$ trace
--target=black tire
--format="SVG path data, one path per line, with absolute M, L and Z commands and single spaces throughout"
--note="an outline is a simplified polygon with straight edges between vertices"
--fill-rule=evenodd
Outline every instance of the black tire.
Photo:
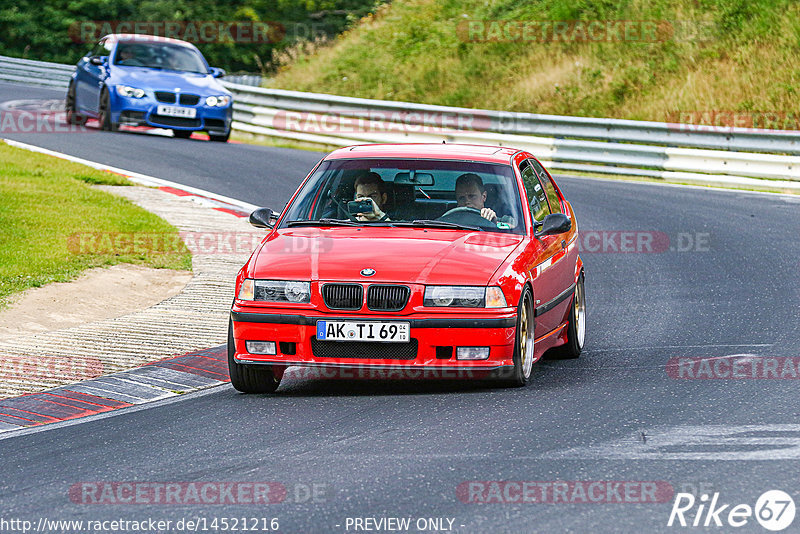
M 191 137 L 192 131 L 188 130 L 181 130 L 173 129 L 173 134 L 175 138 L 187 139 Z
M 84 125 L 87 118 L 77 113 L 76 109 L 75 92 L 74 84 L 70 83 L 65 100 L 66 123 L 72 125 Z
M 586 319 L 584 281 L 584 276 L 582 272 L 579 277 L 571 303 L 567 329 L 567 343 L 548 351 L 548 359 L 574 359 L 579 357 L 582 351 L 585 341 Z
M 503 373 L 511 373 L 511 375 L 501 377 L 501 383 L 508 387 L 520 387 L 525 386 L 529 383 L 532 372 L 532 366 L 534 335 L 534 315 L 533 300 L 529 288 L 525 286 L 518 305 L 517 321 L 515 337 L 515 345 L 513 357 L 514 366 L 512 370 L 507 370 Z
M 100 104 L 99 108 L 100 116 L 99 120 L 102 130 L 115 132 L 119 130 L 119 125 L 111 121 L 110 104 L 110 97 L 107 89 L 103 89 L 100 99 Z
M 232 325 L 232 321 L 229 320 L 228 338 L 227 345 L 229 373 L 231 383 L 235 389 L 241 392 L 246 393 L 258 394 L 274 392 L 279 386 L 281 379 L 274 374 L 271 366 L 258 367 L 239 364 L 234 361 L 235 350 Z
M 224 143 L 228 142 L 230 136 L 231 130 L 229 129 L 225 134 L 219 135 L 215 135 L 209 134 L 209 137 L 210 141 L 215 142 L 220 142 Z

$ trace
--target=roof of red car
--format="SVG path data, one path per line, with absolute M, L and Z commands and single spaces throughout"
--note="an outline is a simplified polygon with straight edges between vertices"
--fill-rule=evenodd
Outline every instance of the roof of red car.
M 509 164 L 513 155 L 520 150 L 507 147 L 459 144 L 445 144 L 377 144 L 352 146 L 338 149 L 329 154 L 326 159 L 373 158 L 445 159 L 463 160 Z

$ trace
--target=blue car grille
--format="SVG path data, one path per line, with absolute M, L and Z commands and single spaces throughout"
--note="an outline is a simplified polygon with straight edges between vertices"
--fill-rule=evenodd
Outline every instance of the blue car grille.
M 183 105 L 197 105 L 200 99 L 199 95 L 189 94 L 180 94 L 179 103 Z
M 175 97 L 175 93 L 163 91 L 155 91 L 155 97 L 158 102 L 167 103 L 175 103 L 176 99 Z
M 200 100 L 200 96 L 195 94 L 177 94 L 173 92 L 163 91 L 155 91 L 155 97 L 158 102 L 173 104 L 176 103 L 176 97 L 179 104 L 192 106 L 198 104 Z

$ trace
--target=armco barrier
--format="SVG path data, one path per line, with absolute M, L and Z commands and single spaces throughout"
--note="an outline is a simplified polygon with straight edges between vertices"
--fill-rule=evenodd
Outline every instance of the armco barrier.
M 246 133 L 330 146 L 380 142 L 455 142 L 513 146 L 528 150 L 555 169 L 685 180 L 758 184 L 753 178 L 786 181 L 780 187 L 800 188 L 800 132 L 735 128 L 725 129 L 643 121 L 559 116 L 471 109 L 356 98 L 254 87 L 225 81 L 226 87 L 234 93 L 234 129 Z M 0 56 L 0 80 L 66 88 L 73 66 L 11 58 Z M 359 127 L 341 127 L 348 117 Z M 303 120 L 286 120 L 293 115 Z M 438 127 L 426 128 L 432 121 Z

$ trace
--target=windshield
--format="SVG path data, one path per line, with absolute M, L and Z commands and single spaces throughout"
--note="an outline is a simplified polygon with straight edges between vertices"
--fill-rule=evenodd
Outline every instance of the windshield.
M 420 159 L 336 159 L 323 162 L 308 181 L 288 208 L 280 227 L 307 225 L 344 225 L 421 226 L 524 234 L 524 222 L 521 212 L 521 203 L 516 178 L 510 165 L 457 161 Z
M 163 43 L 120 43 L 117 47 L 114 64 L 122 66 L 129 66 L 144 67 L 207 74 L 207 68 L 199 52 L 191 48 Z

